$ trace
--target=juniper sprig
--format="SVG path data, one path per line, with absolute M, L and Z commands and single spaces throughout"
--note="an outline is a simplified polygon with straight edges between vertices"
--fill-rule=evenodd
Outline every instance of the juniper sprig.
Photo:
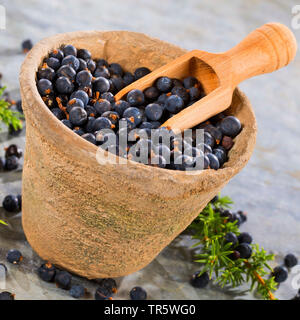
M 248 259 L 239 258 L 233 261 L 231 254 L 233 253 L 232 244 L 225 242 L 225 235 L 229 232 L 233 232 L 237 237 L 240 233 L 237 225 L 237 221 L 230 222 L 227 217 L 221 214 L 224 210 L 229 209 L 233 201 L 228 197 L 221 197 L 208 204 L 189 227 L 194 230 L 194 234 L 193 238 L 199 240 L 193 247 L 200 247 L 201 253 L 196 255 L 196 262 L 203 264 L 201 274 L 208 272 L 211 279 L 214 278 L 214 281 L 222 287 L 228 285 L 235 287 L 245 283 L 250 283 L 250 290 L 256 289 L 264 299 L 275 299 L 273 292 L 277 289 L 277 285 L 273 277 L 265 278 L 272 270 L 268 263 L 275 258 L 273 254 L 268 254 L 263 248 L 259 248 L 258 244 L 252 244 L 252 256 Z
M 12 126 L 15 130 L 21 129 L 22 127 L 22 123 L 21 121 L 22 115 L 20 112 L 11 110 L 9 107 L 10 107 L 10 103 L 4 99 L 3 100 L 2 96 L 6 88 L 4 87 L 0 89 L 0 121 L 4 123 L 4 124 L 8 126 Z

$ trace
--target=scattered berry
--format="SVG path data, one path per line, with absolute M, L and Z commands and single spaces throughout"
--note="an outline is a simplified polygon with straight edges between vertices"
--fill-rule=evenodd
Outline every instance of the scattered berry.
M 10 250 L 7 254 L 7 261 L 13 264 L 19 264 L 23 259 L 23 257 L 20 251 L 15 249 Z
M 22 43 L 22 49 L 23 53 L 26 53 L 32 49 L 33 45 L 32 41 L 29 39 L 25 40 Z
M 290 253 L 291 254 L 287 254 L 284 259 L 284 263 L 286 267 L 291 268 L 298 264 L 298 260 L 295 255 Z
M 56 274 L 56 268 L 50 263 L 46 263 L 42 265 L 38 269 L 38 275 L 43 281 L 48 282 L 53 282 Z
M 15 295 L 9 292 L 1 292 L 0 295 L 0 300 L 4 301 L 5 300 L 15 300 Z
M 274 281 L 278 283 L 284 282 L 288 277 L 288 272 L 285 267 L 281 266 L 278 266 L 273 269 L 272 276 L 274 277 Z
M 207 272 L 205 272 L 200 275 L 201 272 L 199 271 L 195 273 L 194 273 L 192 277 L 190 282 L 193 287 L 198 288 L 204 288 L 208 285 L 209 281 L 209 276 Z
M 98 287 L 95 293 L 95 300 L 111 300 L 112 298 L 112 294 L 111 290 L 108 289 L 108 288 L 100 286 L 101 287 Z
M 56 272 L 56 274 L 54 280 L 56 284 L 56 286 L 60 288 L 65 290 L 69 290 L 71 285 L 72 278 L 71 274 L 65 271 L 58 271 L 60 272 Z
M 135 287 L 130 291 L 130 296 L 131 300 L 146 300 L 147 298 L 147 292 L 141 287 L 137 287 L 139 286 Z
M 86 289 L 81 285 L 73 285 L 70 290 L 70 294 L 72 297 L 77 299 L 82 298 L 84 297 L 86 293 Z
M 18 197 L 14 195 L 7 195 L 4 199 L 2 203 L 3 208 L 7 211 L 10 212 L 19 212 L 20 210 L 20 202 Z

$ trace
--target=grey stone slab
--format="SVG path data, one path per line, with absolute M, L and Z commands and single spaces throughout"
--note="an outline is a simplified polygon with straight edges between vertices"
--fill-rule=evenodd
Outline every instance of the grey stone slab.
M 292 17 L 291 9 L 296 3 L 290 0 L 216 1 L 202 0 L 179 1 L 166 0 L 162 1 L 130 0 L 101 1 L 91 0 L 84 1 L 58 0 L 46 1 L 27 0 L 1 1 L 7 12 L 7 31 L 0 30 L 0 70 L 4 76 L 3 82 L 7 85 L 15 98 L 19 98 L 18 70 L 24 58 L 20 48 L 21 41 L 29 37 L 35 42 L 47 36 L 62 32 L 93 29 L 104 30 L 130 30 L 143 32 L 189 49 L 199 49 L 218 52 L 227 50 L 238 42 L 250 31 L 266 22 L 277 21 L 290 25 Z M 247 167 L 224 188 L 223 193 L 232 197 L 236 203 L 235 208 L 249 211 L 249 218 L 247 224 L 241 228 L 252 233 L 255 241 L 269 250 L 277 254 L 277 261 L 281 262 L 284 255 L 289 252 L 293 252 L 300 257 L 300 249 L 298 245 L 300 234 L 299 194 L 300 190 L 300 147 L 297 139 L 300 134 L 299 118 L 300 114 L 299 102 L 300 96 L 298 81 L 300 74 L 300 58 L 298 53 L 295 61 L 288 67 L 270 75 L 266 75 L 249 80 L 240 86 L 250 99 L 256 114 L 258 126 L 257 146 Z M 191 243 L 189 235 L 181 235 L 169 246 L 145 269 L 118 280 L 120 287 L 116 299 L 127 299 L 130 288 L 136 285 L 144 286 L 152 299 L 253 299 L 257 296 L 245 292 L 247 286 L 237 289 L 228 288 L 224 290 L 212 285 L 206 290 L 195 290 L 188 283 L 189 276 L 199 267 L 192 262 Z M 9 216 L 1 209 L 0 216 L 9 222 L 9 228 L 0 226 L 0 262 L 5 260 L 6 251 L 12 248 L 20 248 L 26 258 L 20 266 L 9 266 L 9 276 L 7 280 L 7 289 L 16 292 L 16 299 L 70 299 L 68 293 L 58 289 L 52 284 L 42 283 L 35 274 L 35 269 L 41 262 L 27 243 L 21 228 L 20 215 Z M 21 172 L 0 174 L 0 202 L 7 193 L 16 193 L 21 191 Z M 286 299 L 290 298 L 296 293 L 291 284 L 292 277 L 279 288 L 276 297 Z M 2 148 L 12 142 L 25 146 L 24 134 L 19 137 L 11 138 L 4 131 L 0 135 L 0 155 Z M 97 284 L 75 277 L 76 282 L 84 283 L 92 293 L 95 289 Z M 300 30 L 295 30 L 296 39 L 300 40 Z

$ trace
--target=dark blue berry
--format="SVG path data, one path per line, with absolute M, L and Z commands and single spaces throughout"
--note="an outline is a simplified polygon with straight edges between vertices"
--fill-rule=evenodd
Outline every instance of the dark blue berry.
M 80 99 L 83 103 L 85 107 L 86 107 L 89 101 L 89 98 L 86 92 L 82 90 L 77 90 L 79 91 L 75 91 L 71 94 L 70 99 L 71 101 L 73 98 Z
M 74 86 L 72 82 L 71 82 L 69 78 L 65 77 L 59 77 L 56 81 L 55 86 L 56 84 L 56 88 L 59 93 L 68 94 L 72 93 Z
M 40 266 L 37 271 L 40 278 L 42 280 L 46 282 L 53 282 L 56 274 L 56 270 L 55 266 L 50 263 L 45 263 Z
M 244 259 L 249 259 L 251 257 L 252 253 L 252 249 L 250 245 L 246 243 L 242 243 L 240 244 L 234 249 L 240 253 L 240 257 Z
M 76 71 L 69 65 L 62 65 L 58 70 L 56 74 L 57 78 L 64 77 L 65 77 L 72 81 L 75 80 L 76 75 Z
M 270 274 L 274 277 L 274 281 L 278 283 L 281 283 L 285 281 L 288 277 L 288 272 L 285 267 L 281 266 L 278 266 L 274 268 L 272 274 Z
M 21 262 L 23 259 L 23 257 L 20 251 L 15 249 L 13 249 L 8 252 L 6 257 L 7 261 L 13 264 L 17 264 Z
M 121 116 L 119 117 L 122 117 L 124 112 L 126 109 L 130 108 L 130 104 L 126 101 L 122 100 L 118 100 L 120 101 L 115 102 L 114 107 L 115 111 Z
M 117 291 L 117 284 L 115 280 L 111 278 L 104 278 L 102 279 L 97 279 L 96 281 L 99 285 L 100 287 L 104 287 L 111 291 L 111 293 L 116 293 Z
M 86 123 L 87 119 L 87 114 L 85 110 L 83 108 L 79 107 L 73 107 L 70 111 L 69 115 L 69 119 L 74 126 L 82 126 Z
M 52 110 L 51 108 L 51 111 L 55 117 L 59 119 L 60 120 L 66 119 L 65 118 L 65 114 L 61 109 L 57 108 L 53 108 Z
M 106 92 L 101 95 L 101 99 L 103 99 L 107 100 L 112 104 L 116 103 L 115 102 L 115 98 L 114 95 L 110 92 Z
M 209 147 L 213 148 L 215 143 L 215 139 L 212 137 L 210 133 L 206 132 L 204 132 L 204 142 L 205 144 L 211 146 Z
M 13 155 L 19 158 L 21 158 L 23 154 L 23 150 L 16 145 L 17 144 L 13 144 L 9 145 L 6 149 L 5 147 L 5 158 L 10 157 L 8 156 L 13 156 Z
M 86 61 L 80 58 L 78 59 L 79 61 L 79 67 L 77 71 L 78 72 L 82 71 L 87 69 L 87 65 Z
M 143 77 L 151 72 L 148 68 L 144 67 L 139 67 L 141 68 L 137 68 L 134 72 L 135 79 L 137 80 Z
M 72 278 L 71 274 L 65 271 L 58 271 L 60 272 L 56 272 L 55 278 L 54 280 L 56 284 L 56 286 L 62 289 L 69 290 L 71 285 Z
M 73 132 L 80 136 L 82 136 L 85 132 L 82 130 L 84 129 L 78 128 L 74 129 L 73 128 Z
M 140 110 L 138 108 L 134 107 L 129 107 L 131 108 L 126 109 L 123 114 L 123 117 L 127 119 L 131 122 L 134 123 L 135 126 L 138 126 L 142 121 L 142 114 Z
M 189 88 L 196 86 L 194 85 L 198 85 L 199 81 L 194 77 L 192 76 L 190 76 L 188 77 L 183 80 L 183 84 L 186 89 L 191 89 Z
M 170 98 L 169 96 L 165 102 L 165 106 L 168 111 L 174 114 L 178 113 L 179 112 L 183 109 L 184 105 L 184 101 L 183 100 L 180 96 L 176 95 L 171 95 Z
M 287 254 L 284 259 L 284 263 L 286 267 L 291 268 L 295 266 L 296 264 L 297 266 L 298 260 L 295 255 L 290 253 L 291 254 Z
M 239 244 L 240 243 L 244 243 L 251 244 L 252 242 L 252 238 L 250 234 L 246 232 L 242 232 L 238 237 Z
M 40 95 L 44 96 L 49 94 L 53 92 L 53 89 L 52 82 L 47 79 L 40 79 L 37 84 L 38 90 L 40 94 Z
M 52 57 L 50 57 L 45 60 L 45 61 L 47 65 L 51 68 L 56 71 L 57 70 L 60 68 L 61 64 L 60 60 L 56 58 Z
M 163 107 L 161 105 L 154 103 L 147 105 L 147 107 L 145 109 L 145 113 L 148 119 L 152 121 L 156 121 L 160 120 L 163 114 Z
M 157 79 L 155 84 L 158 90 L 161 92 L 165 93 L 170 92 L 173 86 L 173 84 L 172 79 L 171 79 L 167 77 L 161 77 Z
M 70 294 L 72 297 L 77 299 L 82 298 L 85 296 L 86 290 L 82 285 L 73 285 L 70 290 Z
M 3 208 L 7 211 L 10 212 L 19 212 L 19 208 L 20 208 L 19 204 L 19 200 L 17 196 L 13 195 L 6 195 L 2 203 Z
M 97 67 L 94 73 L 94 76 L 97 77 L 103 77 L 107 79 L 111 78 L 110 77 L 110 73 L 108 69 L 104 66 L 101 66 Z
M 236 235 L 232 232 L 228 232 L 225 236 L 224 239 L 226 244 L 227 243 L 232 243 L 232 246 L 234 246 L 238 243 L 238 239 Z
M 221 149 L 217 148 L 213 150 L 213 154 L 218 158 L 220 166 L 221 166 L 226 162 L 227 158 L 227 154 Z
M 78 59 L 74 56 L 73 55 L 69 55 L 64 57 L 61 63 L 63 65 L 67 65 L 71 66 L 76 72 L 79 69 L 80 63 Z
M 96 64 L 92 59 L 88 59 L 90 60 L 87 60 L 87 66 L 88 70 L 92 73 L 94 73 L 94 72 L 96 69 Z
M 110 120 L 108 118 L 104 117 L 98 117 L 94 122 L 93 131 L 95 132 L 104 129 L 110 129 L 112 128 L 112 124 Z
M 24 53 L 26 53 L 32 49 L 33 45 L 32 41 L 29 39 L 25 40 L 22 43 L 22 49 Z
M 0 295 L 0 300 L 3 301 L 15 300 L 15 295 L 9 292 L 4 291 L 6 292 L 1 292 Z
M 98 59 L 96 62 L 97 67 L 102 66 L 104 66 L 108 68 L 109 66 L 108 62 L 104 59 Z
M 111 65 L 110 63 L 109 69 L 111 74 L 117 75 L 121 77 L 123 76 L 123 70 L 121 66 L 119 65 L 121 64 L 116 63 L 112 63 Z
M 105 112 L 100 116 L 108 118 L 111 122 L 112 124 L 116 126 L 118 123 L 120 119 L 120 117 L 118 113 L 114 111 L 107 111 Z
M 212 153 L 212 150 L 210 146 L 204 143 L 199 143 L 197 146 L 197 148 L 203 152 L 203 153 L 207 155 L 207 154 Z
M 139 286 L 135 287 L 130 291 L 130 296 L 131 300 L 146 300 L 147 298 L 147 292 L 141 287 L 137 287 Z
M 75 107 L 79 107 L 84 109 L 84 104 L 81 99 L 73 98 L 72 99 L 68 101 L 67 106 L 67 111 L 69 114 L 71 110 Z
M 112 293 L 108 288 L 100 286 L 101 287 L 98 287 L 95 293 L 95 300 L 110 300 L 112 296 Z
M 77 50 L 77 57 L 83 59 L 83 60 L 87 60 L 91 59 L 92 56 L 91 55 L 90 51 L 89 51 L 86 49 L 81 49 Z
M 240 120 L 233 116 L 227 116 L 222 120 L 220 124 L 220 128 L 223 134 L 225 135 L 233 138 L 234 137 L 241 131 L 241 125 Z
M 102 77 L 97 77 L 93 82 L 93 88 L 95 92 L 99 92 L 101 94 L 105 92 L 108 92 L 110 88 L 110 84 L 108 80 L 106 78 Z
M 113 76 L 111 79 L 112 83 L 114 87 L 117 92 L 124 88 L 125 86 L 125 84 L 122 77 L 118 76 Z
M 184 103 L 188 103 L 189 101 L 189 97 L 190 99 L 188 91 L 183 87 L 179 87 L 177 86 L 175 87 L 171 90 L 172 95 L 176 95 L 180 97 L 181 97 L 184 102 Z
M 186 170 L 190 168 L 193 168 L 195 163 L 195 159 L 194 158 L 183 154 L 184 155 L 180 155 L 175 159 L 174 166 L 176 170 Z
M 79 86 L 84 86 L 82 87 L 88 86 L 90 85 L 92 80 L 92 76 L 90 72 L 86 70 L 84 70 L 77 73 L 76 80 L 76 81 Z
M 146 99 L 150 101 L 154 101 L 158 98 L 160 94 L 157 88 L 155 87 L 150 87 L 144 90 L 144 95 Z
M 6 158 L 5 165 L 5 170 L 10 171 L 17 169 L 19 165 L 19 161 L 18 157 L 14 156 L 8 156 L 10 157 Z
M 62 49 L 62 50 L 64 54 L 64 56 L 66 56 L 71 55 L 76 57 L 77 55 L 77 49 L 72 45 L 65 45 Z
M 144 104 L 145 100 L 145 99 L 144 95 L 142 91 L 137 89 L 133 89 L 135 90 L 131 90 L 127 95 L 127 102 L 128 102 L 133 106 L 139 106 Z
M 55 77 L 55 72 L 52 68 L 47 66 L 48 65 L 43 65 L 38 71 L 38 78 L 41 79 L 46 79 L 50 81 L 53 81 Z
M 216 157 L 217 156 L 211 153 L 208 153 L 207 156 L 209 160 L 209 165 L 210 169 L 218 170 L 220 168 L 220 164 L 218 158 Z
M 90 116 L 89 116 L 87 120 L 87 122 L 84 128 L 85 132 L 89 133 L 93 133 L 94 132 L 93 130 L 95 118 Z
M 58 49 L 59 50 L 53 50 L 49 55 L 49 57 L 52 57 L 58 59 L 60 61 L 63 59 L 64 55 L 63 51 Z
M 207 272 L 205 272 L 200 275 L 201 272 L 199 271 L 195 273 L 194 273 L 192 277 L 190 282 L 193 287 L 198 288 L 204 288 L 208 285 L 209 281 L 209 276 Z
M 127 86 L 133 82 L 135 81 L 135 77 L 129 72 L 125 72 L 123 76 L 123 79 L 126 86 Z
M 246 213 L 242 211 L 238 211 L 237 214 L 239 215 L 241 223 L 243 223 L 247 221 L 247 214 Z
M 91 143 L 96 145 L 96 139 L 94 135 L 95 134 L 90 133 L 86 133 L 81 136 L 81 137 L 90 142 Z
M 194 87 L 192 87 L 189 89 L 189 93 L 191 102 L 195 102 L 195 101 L 200 99 L 202 97 L 201 92 L 198 88 Z
M 113 109 L 111 104 L 108 100 L 102 99 L 99 100 L 95 102 L 94 107 L 97 113 L 101 116 L 104 112 L 111 111 Z

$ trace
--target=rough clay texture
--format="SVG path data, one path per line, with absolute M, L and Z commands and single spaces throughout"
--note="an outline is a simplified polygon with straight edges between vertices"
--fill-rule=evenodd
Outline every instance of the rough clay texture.
M 96 159 L 97 148 L 74 133 L 58 121 L 44 104 L 36 88 L 35 74 L 41 62 L 48 52 L 64 43 L 70 43 L 76 46 L 89 49 L 94 58 L 106 58 L 110 62 L 118 62 L 130 71 L 142 65 L 154 69 L 185 53 L 183 49 L 143 34 L 122 31 L 108 32 L 91 31 L 62 34 L 43 40 L 36 45 L 27 56 L 21 69 L 20 80 L 23 107 L 26 119 L 26 148 L 23 175 L 23 227 L 27 238 L 32 247 L 42 258 L 74 273 L 88 278 L 115 277 L 127 275 L 146 266 L 180 233 L 187 227 L 202 209 L 228 181 L 244 167 L 249 159 L 255 145 L 256 127 L 255 118 L 249 102 L 245 95 L 236 88 L 228 113 L 236 115 L 243 123 L 243 130 L 235 140 L 235 144 L 229 154 L 229 160 L 223 169 L 217 171 L 207 170 L 193 174 L 156 168 L 131 162 L 126 165 L 99 164 Z

